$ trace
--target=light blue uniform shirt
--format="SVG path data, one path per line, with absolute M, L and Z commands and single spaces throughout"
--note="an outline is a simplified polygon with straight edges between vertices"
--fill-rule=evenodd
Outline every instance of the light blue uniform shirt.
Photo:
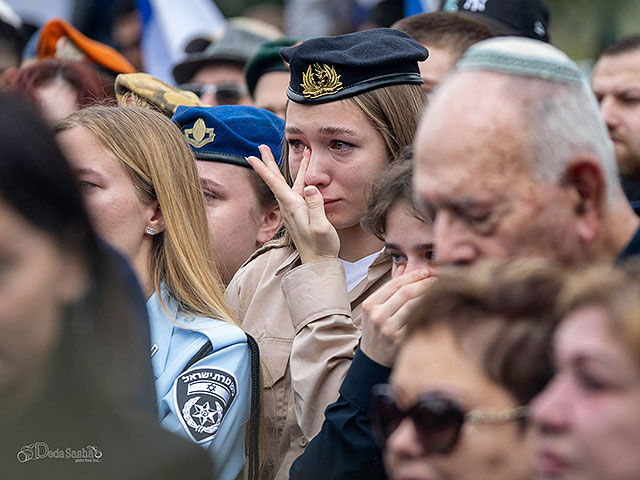
M 173 298 L 165 296 L 165 303 L 171 318 L 161 305 L 157 291 L 147 302 L 152 346 L 152 360 L 158 404 L 160 424 L 167 430 L 194 441 L 209 451 L 214 467 L 214 479 L 219 480 L 234 480 L 242 478 L 245 461 L 245 433 L 250 416 L 250 353 L 245 333 L 238 327 L 222 321 L 203 317 L 186 317 L 178 312 L 177 303 Z M 183 370 L 196 353 L 210 340 L 214 351 L 194 364 L 182 375 Z

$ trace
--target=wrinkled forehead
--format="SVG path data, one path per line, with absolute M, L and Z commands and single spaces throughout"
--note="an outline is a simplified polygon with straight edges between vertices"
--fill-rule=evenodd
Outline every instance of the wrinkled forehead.
M 488 179 L 503 180 L 512 175 L 530 172 L 527 161 L 527 125 L 522 101 L 513 95 L 513 81 L 497 74 L 480 72 L 460 72 L 449 78 L 437 92 L 424 115 L 419 128 L 415 144 L 416 175 L 427 174 L 434 176 L 458 177 L 462 179 Z

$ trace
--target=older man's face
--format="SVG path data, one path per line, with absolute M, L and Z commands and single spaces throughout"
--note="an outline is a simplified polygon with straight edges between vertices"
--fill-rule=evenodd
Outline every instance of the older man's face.
M 434 238 L 438 263 L 472 263 L 484 257 L 510 258 L 527 257 L 553 258 L 564 263 L 574 263 L 583 253 L 576 220 L 573 215 L 575 198 L 568 189 L 538 180 L 527 166 L 526 126 L 517 107 L 505 95 L 505 86 L 501 77 L 488 73 L 463 73 L 450 80 L 432 102 L 420 127 L 415 144 L 415 159 L 414 190 L 427 215 L 435 215 Z

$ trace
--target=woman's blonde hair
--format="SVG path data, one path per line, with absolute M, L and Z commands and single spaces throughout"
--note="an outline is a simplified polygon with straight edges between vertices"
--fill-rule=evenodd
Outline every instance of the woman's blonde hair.
M 223 299 L 223 286 L 211 252 L 208 234 L 204 198 L 193 154 L 178 128 L 167 118 L 158 112 L 138 107 L 112 107 L 96 106 L 77 111 L 58 123 L 55 129 L 57 133 L 76 127 L 84 127 L 121 161 L 143 202 L 157 200 L 163 217 L 164 231 L 154 236 L 151 258 L 150 275 L 153 291 L 160 292 L 163 281 L 171 296 L 177 300 L 182 312 L 189 315 L 211 317 L 238 324 Z

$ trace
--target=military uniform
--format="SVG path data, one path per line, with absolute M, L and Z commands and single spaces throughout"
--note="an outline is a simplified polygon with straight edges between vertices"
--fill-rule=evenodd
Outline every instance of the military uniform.
M 264 411 L 267 423 L 268 446 L 266 464 L 261 478 L 270 479 L 275 469 L 275 479 L 288 479 L 291 464 L 304 450 L 307 444 L 321 430 L 325 408 L 338 399 L 339 390 L 359 343 L 362 302 L 390 278 L 391 264 L 389 257 L 384 252 L 374 259 L 364 279 L 349 291 L 343 263 L 337 258 L 328 258 L 303 264 L 295 248 L 282 242 L 261 249 L 238 271 L 228 286 L 225 296 L 246 331 L 255 337 L 260 346 L 265 367 Z M 417 62 L 427 59 L 428 51 L 403 32 L 390 29 L 376 29 L 370 31 L 308 40 L 299 45 L 281 49 L 280 54 L 290 67 L 290 81 L 287 94 L 290 101 L 308 106 L 343 100 L 378 88 L 395 85 L 422 84 Z
M 336 258 L 301 265 L 298 253 L 291 246 L 269 245 L 260 250 L 238 271 L 225 292 L 226 299 L 244 328 L 259 344 L 265 369 L 264 376 L 263 410 L 267 428 L 267 447 L 264 471 L 260 478 L 287 479 L 290 465 L 304 450 L 308 442 L 320 431 L 326 407 L 338 398 L 338 390 L 355 354 L 360 336 L 361 305 L 366 298 L 390 278 L 391 266 L 390 258 L 385 253 L 378 256 L 369 268 L 367 277 L 348 294 L 343 264 Z

